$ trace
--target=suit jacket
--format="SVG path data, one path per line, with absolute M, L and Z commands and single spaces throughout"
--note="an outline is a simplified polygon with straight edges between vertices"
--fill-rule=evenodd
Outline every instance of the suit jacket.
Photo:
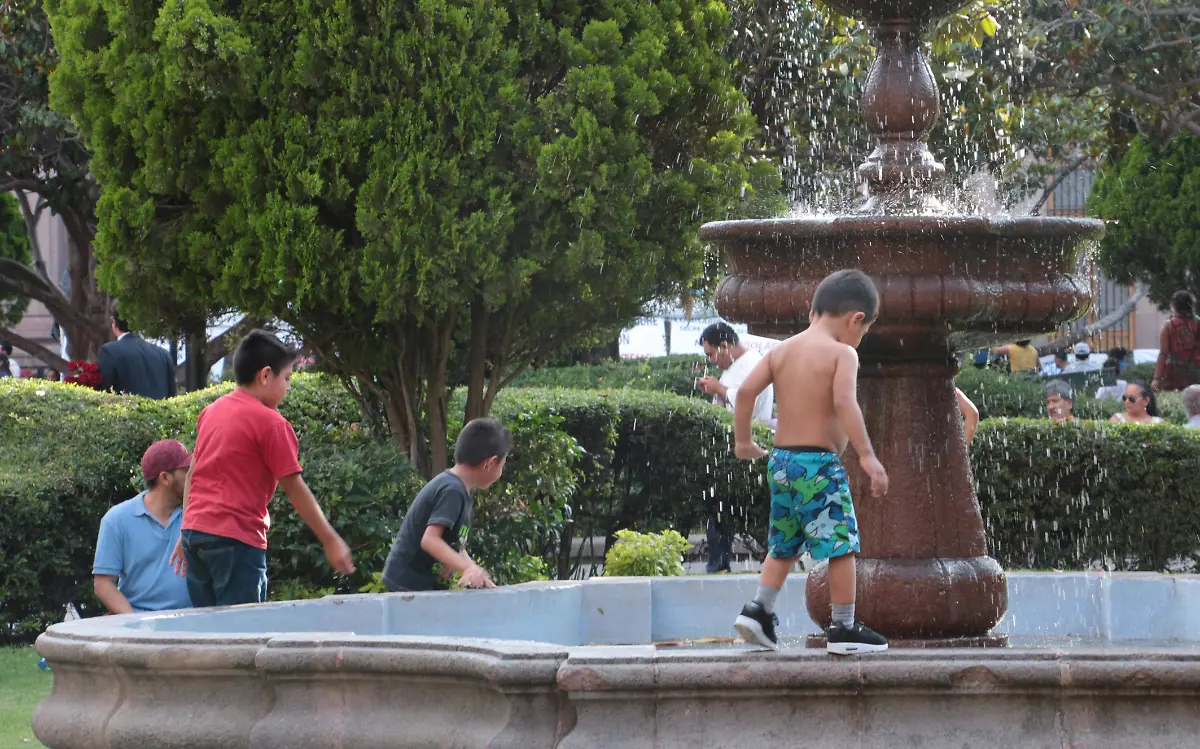
M 115 341 L 102 345 L 97 356 L 102 378 L 102 389 L 156 399 L 170 398 L 176 394 L 175 367 L 167 351 L 143 340 L 130 333 Z

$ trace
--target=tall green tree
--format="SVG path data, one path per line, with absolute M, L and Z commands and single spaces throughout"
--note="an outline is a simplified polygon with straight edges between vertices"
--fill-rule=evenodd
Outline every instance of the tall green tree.
M 730 21 L 723 5 L 699 0 L 623 0 L 580 4 L 570 0 L 256 1 L 142 0 L 114 7 L 100 0 L 53 0 L 47 3 L 62 60 L 52 79 L 54 106 L 73 118 L 93 152 L 92 167 L 102 185 L 96 248 L 105 285 L 120 290 L 136 317 L 155 318 L 160 301 L 141 293 L 143 262 L 153 257 L 176 299 L 190 294 L 288 323 L 368 403 L 379 404 L 399 448 L 435 471 L 445 465 L 448 393 L 457 383 L 467 385 L 466 417 L 485 414 L 497 390 L 530 362 L 632 320 L 649 299 L 676 295 L 698 274 L 703 254 L 693 231 L 702 220 L 723 217 L 776 174 L 770 162 L 748 162 L 742 151 L 754 123 L 719 51 Z
M 11 195 L 0 194 L 0 259 L 27 265 L 33 261 L 24 220 L 17 202 L 17 198 Z M 11 329 L 21 321 L 28 306 L 28 297 L 0 288 L 0 328 Z M 0 340 L 6 340 L 4 332 L 0 332 Z
M 1184 288 L 1200 295 L 1200 137 L 1181 136 L 1165 144 L 1141 137 L 1134 140 L 1120 161 L 1104 172 L 1094 184 L 1088 208 L 1095 215 L 1111 221 L 1101 244 L 1099 261 L 1108 276 L 1123 283 L 1143 282 L 1148 286 L 1150 298 L 1163 308 L 1167 307 L 1174 292 Z

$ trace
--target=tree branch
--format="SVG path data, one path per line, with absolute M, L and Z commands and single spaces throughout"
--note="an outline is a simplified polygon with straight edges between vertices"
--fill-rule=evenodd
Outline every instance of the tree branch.
M 1143 103 L 1160 108 L 1165 116 L 1171 109 L 1169 103 L 1161 97 L 1141 90 L 1127 83 L 1115 83 L 1114 88 Z M 1175 119 L 1180 127 L 1193 135 L 1200 135 L 1200 123 L 1194 122 L 1189 119 Z
M 1127 300 L 1093 323 L 1077 327 L 1068 336 L 1051 340 L 1043 338 L 1033 342 L 1035 346 L 1039 347 L 1049 344 L 1068 348 L 1078 342 L 1110 328 L 1124 320 L 1136 306 L 1149 292 L 1149 286 L 1141 285 Z
M 1043 191 L 1040 198 L 1030 211 L 1031 215 L 1035 216 L 1040 215 L 1040 211 L 1054 191 L 1065 179 L 1079 169 L 1087 159 L 1087 156 L 1081 156 L 1061 171 L 1055 177 Z
M 40 302 L 51 312 L 61 325 L 74 325 L 86 329 L 101 330 L 95 321 L 74 309 L 68 301 L 56 287 L 49 285 L 33 270 L 24 264 L 5 258 L 0 258 L 0 287 Z M 104 339 L 103 331 L 100 331 L 98 338 Z
M 49 288 L 58 289 L 49 276 L 39 238 L 37 228 L 44 206 L 40 201 L 36 211 L 30 209 L 26 192 L 18 191 L 16 194 L 26 226 L 29 241 L 33 256 L 33 269 Z
M 65 374 L 68 367 L 68 362 L 49 349 L 23 336 L 8 328 L 0 327 L 0 339 L 9 342 L 26 353 L 57 369 Z

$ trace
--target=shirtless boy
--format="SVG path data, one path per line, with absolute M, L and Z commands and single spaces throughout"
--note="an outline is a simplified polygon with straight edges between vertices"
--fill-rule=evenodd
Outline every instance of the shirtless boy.
M 855 555 L 860 549 L 858 529 L 846 474 L 838 455 L 851 443 L 876 495 L 885 494 L 889 485 L 886 471 L 874 453 L 855 394 L 859 362 L 856 349 L 878 313 L 878 294 L 871 280 L 858 270 L 841 270 L 822 280 L 814 295 L 808 329 L 776 346 L 756 367 L 743 384 L 735 410 L 735 454 L 742 459 L 757 459 L 768 454 L 752 441 L 751 416 L 757 393 L 774 383 L 778 410 L 778 425 L 767 471 L 772 497 L 768 558 L 764 561 L 757 596 L 744 607 L 734 626 L 746 642 L 777 649 L 775 602 L 797 557 L 807 548 L 814 559 L 829 559 L 828 579 L 832 606 L 832 624 L 826 631 L 828 653 L 843 655 L 887 650 L 887 639 L 855 620 Z

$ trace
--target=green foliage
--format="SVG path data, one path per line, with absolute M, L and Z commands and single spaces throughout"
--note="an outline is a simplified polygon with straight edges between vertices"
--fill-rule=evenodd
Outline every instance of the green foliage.
M 16 198 L 8 194 L 0 194 L 0 258 L 27 265 L 32 264 L 32 256 L 27 229 Z M 28 305 L 28 297 L 9 292 L 0 283 L 0 327 L 15 327 L 21 320 Z
M 649 299 L 674 295 L 700 273 L 704 253 L 693 232 L 702 220 L 727 216 L 760 191 L 773 189 L 774 166 L 747 161 L 742 149 L 754 126 L 719 49 L 730 22 L 723 5 L 697 0 L 578 2 L 571 0 L 423 0 L 413 3 L 344 2 L 328 9 L 288 0 L 217 4 L 182 0 L 137 4 L 109 13 L 107 0 L 57 0 L 48 6 L 63 61 L 53 76 L 53 102 L 84 129 L 101 189 L 97 243 L 101 277 L 142 321 L 164 316 L 157 289 L 168 286 L 171 299 L 193 299 L 288 322 L 334 373 L 357 378 L 364 396 L 380 400 L 402 450 L 422 459 L 427 437 L 435 470 L 445 449 L 446 415 L 440 407 L 455 384 L 468 383 L 468 413 L 480 414 L 506 375 L 563 348 L 632 321 Z
M 1169 561 L 1195 559 L 1200 531 L 1200 487 L 1194 479 L 1200 469 L 1200 434 L 1174 426 L 1123 425 L 1089 422 L 1055 425 L 1045 421 L 1017 420 L 983 421 L 972 446 L 972 463 L 991 553 L 1006 567 L 1078 569 L 1102 563 L 1111 569 L 1165 570 Z
M 688 396 L 692 395 L 705 396 L 695 385 L 695 379 L 709 373 L 710 368 L 701 356 L 676 355 L 674 356 L 622 360 L 596 365 L 577 365 L 566 367 L 550 367 L 527 371 L 513 381 L 512 387 L 529 387 L 607 390 L 631 389 L 671 393 Z
M 562 418 L 532 408 L 507 412 L 503 420 L 513 435 L 513 445 L 501 482 L 477 495 L 473 514 L 469 553 L 491 576 L 497 585 L 521 583 L 547 578 L 546 559 L 554 559 L 558 553 L 563 531 L 569 520 L 570 505 L 577 491 L 579 474 L 575 466 L 584 454 L 576 439 L 562 430 Z
M 1172 295 L 1181 288 L 1200 294 L 1200 225 L 1196 219 L 1200 212 L 1200 136 L 1178 138 L 1162 146 L 1143 138 L 1135 139 L 1123 158 L 1094 183 L 1088 207 L 1094 215 L 1111 221 L 1101 242 L 1099 260 L 1109 278 L 1122 283 L 1142 282 L 1149 286 L 1151 299 L 1164 308 L 1168 306 Z
M 570 511 L 571 524 L 564 531 L 557 557 L 551 559 L 558 578 L 568 578 L 579 572 L 580 560 L 570 556 L 570 538 L 613 538 L 620 527 L 656 531 L 670 528 L 687 532 L 704 527 L 711 516 L 719 515 L 729 530 L 757 549 L 765 549 L 768 497 L 760 466 L 737 460 L 732 453 L 732 422 L 726 410 L 701 399 L 630 389 L 607 391 L 526 389 L 505 391 L 497 400 L 492 413 L 507 422 L 511 414 L 540 409 L 562 419 L 561 428 L 578 442 L 584 453 L 578 464 L 580 480 Z M 764 428 L 756 431 L 761 444 L 769 444 L 770 437 Z
M 617 542 L 606 552 L 604 576 L 683 576 L 682 556 L 690 547 L 687 539 L 674 530 L 666 530 L 659 533 L 642 533 L 625 529 L 616 532 Z

